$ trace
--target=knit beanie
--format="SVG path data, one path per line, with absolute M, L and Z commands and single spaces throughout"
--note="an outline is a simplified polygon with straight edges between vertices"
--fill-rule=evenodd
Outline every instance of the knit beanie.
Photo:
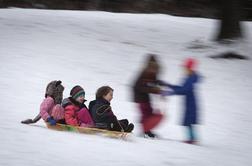
M 193 70 L 195 70 L 196 63 L 197 63 L 195 59 L 191 58 L 189 58 L 184 61 L 184 65 L 183 66 L 188 69 Z
M 83 88 L 81 86 L 77 85 L 78 86 L 73 87 L 71 91 L 70 92 L 70 96 L 74 99 L 76 100 L 79 96 L 83 95 L 85 98 L 85 92 Z

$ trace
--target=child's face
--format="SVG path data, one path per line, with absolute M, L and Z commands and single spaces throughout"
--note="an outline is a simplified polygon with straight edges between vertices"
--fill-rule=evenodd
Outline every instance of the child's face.
M 77 102 L 82 103 L 84 102 L 85 98 L 85 97 L 86 96 L 83 95 L 79 96 L 76 100 Z
M 111 101 L 113 98 L 113 91 L 110 90 L 108 94 L 103 96 L 103 98 L 109 102 L 111 102 Z
M 187 68 L 185 68 L 185 71 L 186 75 L 191 75 L 193 71 Z

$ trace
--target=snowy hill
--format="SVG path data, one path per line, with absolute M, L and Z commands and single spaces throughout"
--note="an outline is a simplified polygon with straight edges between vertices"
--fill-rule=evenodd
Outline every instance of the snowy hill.
M 207 57 L 228 50 L 236 50 L 252 59 L 252 51 L 250 47 L 252 43 L 251 31 L 252 27 L 252 22 L 244 22 L 247 38 L 235 45 L 227 46 L 221 46 L 211 42 L 216 30 L 216 20 L 193 18 L 186 18 L 155 14 L 150 15 L 142 14 L 118 14 L 103 12 L 67 11 L 33 10 L 29 9 L 0 9 L 0 96 L 1 100 L 0 133 L 0 165 L 20 166 L 31 165 L 35 166 L 58 165 L 72 165 L 77 166 L 90 165 L 109 166 L 113 165 L 120 166 L 136 165 L 151 166 L 155 165 L 164 166 L 183 166 L 187 165 L 200 166 L 241 166 L 247 166 L 252 164 L 250 156 L 252 152 L 252 146 L 250 142 L 252 135 L 251 129 L 252 123 L 252 79 L 251 75 L 252 61 L 234 60 L 215 60 Z M 200 64 L 199 69 L 204 78 L 199 87 L 199 92 L 202 124 L 199 129 L 200 146 L 189 145 L 178 142 L 184 139 L 184 128 L 179 125 L 182 117 L 181 97 L 169 97 L 166 102 L 156 106 L 167 112 L 167 118 L 155 131 L 165 140 L 150 140 L 138 137 L 140 133 L 140 126 L 138 122 L 138 113 L 135 104 L 131 102 L 131 88 L 132 82 L 143 64 L 146 53 L 158 53 L 163 68 L 161 77 L 165 80 L 174 83 L 179 83 L 183 75 L 181 64 L 185 57 L 190 56 L 197 58 Z M 136 124 L 136 128 L 130 141 L 115 140 L 92 135 L 84 135 L 47 130 L 42 120 L 34 126 L 22 125 L 21 120 L 34 117 L 39 112 L 39 105 L 43 98 L 46 85 L 50 80 L 61 79 L 65 88 L 64 97 L 68 97 L 70 89 L 77 84 L 83 85 L 88 101 L 94 99 L 96 89 L 102 85 L 109 85 L 115 89 L 112 107 L 116 115 L 120 118 L 127 118 Z M 204 47 L 197 49 L 190 48 L 199 45 Z

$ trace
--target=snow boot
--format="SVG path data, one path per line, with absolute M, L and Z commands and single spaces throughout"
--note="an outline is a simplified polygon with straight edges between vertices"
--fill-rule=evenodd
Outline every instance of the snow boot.
M 150 131 L 146 131 L 148 132 L 144 132 L 144 138 L 157 138 L 157 135 Z
M 130 123 L 127 127 L 125 131 L 126 132 L 131 132 L 134 128 L 134 124 Z

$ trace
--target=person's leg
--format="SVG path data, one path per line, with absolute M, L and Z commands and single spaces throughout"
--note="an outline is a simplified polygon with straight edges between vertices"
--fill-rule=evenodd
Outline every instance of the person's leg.
M 149 138 L 147 137 L 152 138 L 156 138 L 157 136 L 158 135 L 154 134 L 151 130 L 149 131 L 144 132 L 144 137 Z
M 159 125 L 162 119 L 163 119 L 163 115 L 161 114 L 153 114 L 152 116 L 145 120 L 144 125 L 144 130 L 147 131 L 154 129 L 157 125 Z
M 119 122 L 121 126 L 125 132 L 131 132 L 134 128 L 134 124 L 130 123 L 129 122 L 127 119 L 121 119 L 123 120 L 119 120 Z
M 51 116 L 57 121 L 61 121 L 64 120 L 64 108 L 59 104 L 58 104 L 53 107 Z
M 156 137 L 156 133 L 155 135 L 151 130 L 157 126 L 160 122 L 162 120 L 163 116 L 162 114 L 153 114 L 153 110 L 151 104 L 149 103 L 139 103 L 139 107 L 141 111 L 142 115 L 142 119 L 141 120 L 144 136 L 146 135 L 148 137 L 152 137 L 152 138 Z
M 150 103 L 138 103 L 138 107 L 140 111 L 141 115 L 141 119 L 140 122 L 143 123 L 143 121 L 152 115 L 152 111 L 153 111 L 151 106 Z
M 81 125 L 81 126 L 85 126 L 89 127 L 94 126 L 94 123 L 90 115 L 88 110 L 84 108 L 79 111 L 77 113 L 78 118 L 82 124 Z
M 187 128 L 187 130 L 188 140 L 184 142 L 188 143 L 195 143 L 196 141 L 195 130 L 193 126 L 194 125 L 188 125 L 190 126 L 186 126 Z
M 133 123 L 129 123 L 129 125 L 128 125 L 126 130 L 124 131 L 128 132 L 132 132 L 134 128 L 134 124 Z
M 129 123 L 130 122 L 126 119 L 121 119 L 123 120 L 118 120 L 118 121 L 123 128 L 124 129 L 126 129 Z
M 124 131 L 124 129 L 122 125 L 121 126 L 120 121 L 115 121 L 111 123 L 110 122 L 109 129 L 109 130 L 116 131 Z

